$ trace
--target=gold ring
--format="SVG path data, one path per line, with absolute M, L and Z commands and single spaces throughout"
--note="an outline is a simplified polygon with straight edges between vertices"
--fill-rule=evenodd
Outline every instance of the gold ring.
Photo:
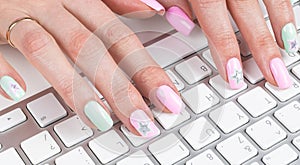
M 24 17 L 19 19 L 18 19 L 11 23 L 9 27 L 8 28 L 7 32 L 6 33 L 6 39 L 9 44 L 14 48 L 15 48 L 15 46 L 11 40 L 10 36 L 11 34 L 11 32 L 16 25 L 18 23 L 22 21 L 33 21 L 37 23 L 38 23 L 38 21 L 32 18 L 28 17 Z

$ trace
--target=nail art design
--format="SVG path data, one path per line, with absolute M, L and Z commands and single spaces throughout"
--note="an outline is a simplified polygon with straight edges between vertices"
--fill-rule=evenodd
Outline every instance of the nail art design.
M 98 102 L 94 101 L 91 101 L 87 103 L 84 108 L 84 112 L 85 114 L 92 123 L 101 131 L 106 131 L 110 129 L 113 125 L 113 122 L 111 118 L 107 112 L 105 110 Z
M 7 95 L 11 97 L 14 101 L 18 101 L 19 100 L 25 95 L 25 91 L 24 90 L 12 77 L 8 76 L 3 76 L 0 80 L 0 84 L 2 89 L 6 92 Z
M 182 100 L 169 86 L 165 85 L 164 85 L 162 86 L 161 86 L 157 89 L 156 94 L 157 97 L 163 105 L 167 108 L 172 112 L 175 114 L 179 114 L 181 111 L 184 105 Z
M 279 58 L 274 58 L 276 59 L 272 59 L 270 63 L 270 68 L 274 78 L 277 84 L 280 89 L 284 89 L 288 88 L 292 85 L 292 81 L 290 76 L 287 70 L 285 65 L 281 59 Z
M 289 23 L 285 25 L 282 30 L 282 38 L 286 52 L 289 53 L 294 53 L 298 51 L 299 49 L 299 42 L 297 36 L 297 32 L 295 27 L 293 23 Z
M 288 40 L 290 47 L 289 49 L 292 51 L 296 51 L 295 52 L 298 50 L 297 40 Z
M 146 137 L 147 138 L 157 136 L 160 132 L 158 128 L 157 128 L 153 122 L 147 115 L 143 110 L 137 110 L 133 112 L 130 117 L 130 122 L 135 129 L 139 132 L 142 137 Z
M 183 10 L 176 6 L 174 6 L 168 9 L 166 14 L 166 18 L 171 25 L 179 32 L 187 36 L 191 33 L 195 26 L 194 22 L 188 17 L 184 11 Z
M 227 72 L 229 84 L 232 89 L 237 89 L 241 88 L 244 84 L 245 83 L 244 80 L 242 68 L 238 59 L 236 58 L 231 58 L 227 63 Z
M 145 2 L 145 4 L 158 12 L 158 14 L 163 15 L 164 15 L 165 11 L 165 9 L 160 3 L 155 0 L 141 0 L 144 4 Z

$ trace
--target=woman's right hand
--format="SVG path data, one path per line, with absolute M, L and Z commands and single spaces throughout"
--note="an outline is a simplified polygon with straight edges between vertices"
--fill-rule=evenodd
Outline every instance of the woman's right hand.
M 14 46 L 27 58 L 29 62 L 37 68 L 52 85 L 68 105 L 72 109 L 90 126 L 105 131 L 111 128 L 113 124 L 109 111 L 85 80 L 78 74 L 67 60 L 66 56 L 73 61 L 103 95 L 116 115 L 132 133 L 146 137 L 153 136 L 159 133 L 157 128 L 153 122 L 153 116 L 142 96 L 150 99 L 157 107 L 166 112 L 179 113 L 184 106 L 175 87 L 164 71 L 152 59 L 138 39 L 129 28 L 125 26 L 103 2 L 98 0 L 53 0 L 49 1 L 23 0 L 0 0 L 0 39 L 1 43 L 7 43 L 6 36 L 12 46 Z M 18 100 L 25 94 L 26 86 L 20 75 L 0 55 L 0 75 L 1 93 L 9 99 Z M 148 10 L 150 14 L 156 12 L 142 3 Z M 132 85 L 131 80 L 136 84 Z

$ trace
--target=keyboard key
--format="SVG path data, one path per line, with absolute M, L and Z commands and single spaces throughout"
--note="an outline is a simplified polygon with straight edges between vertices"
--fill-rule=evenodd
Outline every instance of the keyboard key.
M 200 61 L 199 57 L 195 56 L 195 57 L 189 59 L 183 62 L 176 66 L 175 65 L 175 69 L 189 84 L 193 84 L 207 77 L 212 74 L 212 70 L 201 60 Z
M 297 82 L 293 77 L 292 80 L 293 83 L 291 87 L 287 89 L 282 90 L 278 88 L 273 86 L 268 83 L 265 84 L 266 88 L 277 98 L 282 102 L 283 102 L 287 101 L 300 93 L 300 86 L 299 82 Z
M 164 137 L 149 145 L 148 149 L 152 154 L 159 162 L 162 165 L 170 165 L 175 163 L 188 156 L 189 155 L 189 151 L 179 139 L 172 133 Z
M 248 116 L 234 103 L 233 102 L 229 102 L 216 109 L 211 112 L 210 112 L 209 116 L 218 126 L 224 133 L 229 133 L 247 123 L 249 120 Z
M 216 148 L 220 153 L 229 163 L 234 165 L 241 164 L 254 157 L 258 154 L 258 150 L 240 133 L 238 133 L 234 135 L 223 141 L 216 146 Z
M 287 135 L 285 131 L 278 125 L 268 116 L 266 117 L 247 128 L 246 131 L 249 136 L 264 150 L 268 149 L 273 146 L 277 143 L 281 141 L 287 137 Z
M 157 110 L 154 110 L 152 111 L 154 115 L 158 122 L 162 125 L 164 129 L 168 130 L 173 128 L 190 119 L 190 115 L 184 108 L 179 114 L 167 113 L 162 112 Z
M 292 69 L 293 74 L 296 76 L 297 76 L 298 79 L 300 79 L 300 64 L 297 65 L 293 68 Z
M 185 36 L 179 33 L 175 33 L 175 34 L 159 41 L 147 47 L 146 48 L 154 60 L 163 68 L 180 60 L 187 56 L 204 48 L 208 46 L 208 44 L 205 36 L 199 27 L 195 27 L 195 28 L 189 36 Z
M 218 75 L 214 77 L 209 80 L 210 85 L 224 98 L 227 99 L 239 93 L 247 88 L 247 84 L 245 82 L 244 86 L 237 90 L 235 90 L 231 89 L 228 83 L 224 81 L 220 75 Z
M 209 49 L 205 51 L 204 51 L 202 55 L 205 60 L 212 66 L 213 66 L 214 69 L 218 69 L 217 68 L 214 62 L 211 54 L 210 49 Z
M 17 152 L 14 148 L 10 148 L 0 153 L 0 164 L 3 165 L 25 165 L 25 164 Z
M 136 147 L 140 146 L 140 145 L 144 144 L 149 141 L 160 135 L 160 133 L 155 136 L 151 137 L 152 138 L 147 138 L 139 136 L 136 135 L 132 133 L 131 133 L 123 124 L 120 128 L 123 133 L 132 144 L 133 145 Z
M 186 162 L 186 165 L 193 165 L 197 164 L 206 165 L 224 165 L 221 160 L 217 157 L 213 151 L 209 149 L 204 152 L 203 152 L 190 160 Z
M 220 102 L 220 100 L 217 95 L 212 92 L 206 85 L 202 83 L 182 93 L 183 100 L 185 101 L 185 102 L 191 109 L 194 113 L 199 114 L 212 107 Z
M 190 145 L 191 145 L 194 150 L 198 150 L 204 147 L 220 138 L 220 135 L 218 131 L 203 117 L 200 118 L 181 128 L 179 132 Z
M 242 56 L 246 57 L 251 55 L 251 53 L 249 49 L 248 45 L 242 36 L 242 35 L 241 33 L 237 33 L 236 35 L 238 42 L 240 50 L 240 52 L 242 55 Z
M 294 133 L 300 130 L 300 119 L 299 121 L 300 115 L 300 103 L 296 101 L 293 101 L 293 102 L 280 109 L 274 113 L 274 116 L 287 128 L 290 132 Z
M 255 61 L 254 58 L 251 58 L 243 62 L 243 66 L 244 74 L 245 78 L 252 84 L 255 84 L 264 79 L 264 77 L 258 66 Z
M 274 108 L 277 106 L 277 102 L 265 91 L 260 87 L 257 87 L 253 89 L 242 95 L 243 96 L 238 97 L 237 101 L 254 117 L 257 117 Z
M 93 134 L 93 132 L 91 128 L 90 128 L 85 124 L 82 121 L 78 116 L 73 116 L 73 117 L 66 120 L 54 126 L 54 129 L 55 131 L 66 146 L 66 147 L 70 147 L 92 136 Z
M 0 132 L 3 132 L 11 128 L 16 126 L 25 121 L 26 121 L 26 117 L 22 110 L 19 108 L 16 109 L 0 116 Z
M 128 152 L 129 151 L 129 147 L 128 146 L 117 133 L 116 131 L 112 130 L 108 132 L 105 132 L 107 133 L 101 135 L 93 140 L 88 143 L 90 144 L 88 144 L 90 148 L 97 157 L 101 162 L 101 163 L 105 164 L 111 161 Z
M 298 159 L 298 155 L 289 145 L 285 144 L 270 153 L 263 157 L 262 161 L 267 165 L 285 165 L 289 164 L 297 159 Z
M 167 74 L 170 78 L 173 83 L 176 87 L 178 91 L 181 91 L 185 87 L 183 82 L 170 70 L 167 70 L 166 72 Z
M 27 107 L 30 112 L 41 127 L 45 127 L 51 124 L 67 115 L 66 111 L 63 107 L 58 101 L 52 93 L 50 93 L 37 99 L 27 104 Z
M 55 160 L 55 164 L 58 165 L 65 165 L 69 164 L 76 165 L 95 165 L 95 164 L 88 154 L 86 152 L 82 147 L 77 147 L 71 151 L 59 157 Z
M 286 53 L 286 51 L 282 49 L 280 49 L 280 50 L 282 57 L 282 58 L 284 62 L 287 67 L 291 65 L 300 60 L 300 55 L 299 57 L 298 53 Z
M 259 163 L 255 162 L 254 162 L 249 165 L 259 165 Z
M 298 136 L 295 138 L 294 139 L 292 142 L 296 148 L 300 151 L 300 136 Z
M 299 31 L 300 27 L 300 6 L 298 5 L 294 7 L 293 6 L 293 10 L 295 14 L 296 26 L 296 27 Z
M 37 134 L 30 138 L 26 140 L 21 143 L 21 147 L 30 160 L 33 164 L 38 164 L 47 159 L 59 153 L 61 150 L 60 148 L 48 131 L 44 131 L 42 132 Z
M 116 165 L 154 165 L 154 164 L 143 151 L 139 150 L 141 151 L 138 151 L 130 155 L 124 159 L 116 163 Z

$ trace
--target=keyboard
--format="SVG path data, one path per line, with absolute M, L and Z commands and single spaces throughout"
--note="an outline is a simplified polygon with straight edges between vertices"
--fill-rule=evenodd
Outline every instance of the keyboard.
M 300 53 L 288 54 L 281 50 L 282 56 L 293 80 L 293 86 L 286 90 L 279 90 L 265 81 L 253 59 L 247 45 L 233 22 L 240 47 L 244 69 L 244 74 L 246 83 L 240 90 L 231 90 L 218 73 L 212 59 L 205 36 L 199 28 L 195 29 L 189 37 L 184 37 L 173 29 L 159 16 L 147 20 L 157 23 L 156 30 L 146 29 L 145 33 L 138 34 L 147 49 L 156 61 L 167 73 L 180 92 L 186 107 L 179 115 L 162 113 L 152 105 L 149 105 L 156 119 L 155 124 L 160 130 L 160 135 L 147 139 L 132 135 L 123 124 L 113 115 L 114 127 L 110 130 L 103 132 L 89 128 L 80 119 L 62 100 L 55 90 L 41 78 L 42 85 L 35 82 L 30 82 L 29 87 L 30 91 L 26 98 L 15 104 L 8 102 L 0 101 L 0 164 L 25 165 L 23 164 L 60 165 L 72 164 L 83 165 L 108 164 L 125 165 L 182 165 L 237 165 L 241 164 L 250 165 L 283 165 L 288 164 L 295 165 L 300 164 L 300 61 Z M 139 32 L 144 21 L 140 20 L 135 23 L 128 19 L 121 18 L 135 30 Z M 298 3 L 294 5 L 297 23 L 297 28 L 300 33 L 300 7 Z M 98 93 L 99 97 L 107 104 L 102 95 Z M 270 25 L 265 11 L 266 22 Z M 158 29 L 162 30 L 158 33 L 154 33 Z M 31 83 L 39 85 L 32 87 Z

